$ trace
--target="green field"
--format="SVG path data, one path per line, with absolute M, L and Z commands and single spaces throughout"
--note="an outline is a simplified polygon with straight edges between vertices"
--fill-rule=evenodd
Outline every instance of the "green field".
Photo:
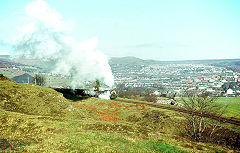
M 235 117 L 240 118 L 240 97 L 219 97 L 216 99 L 216 103 L 217 103 L 222 106 L 225 107 L 226 107 L 226 112 L 225 110 L 224 116 Z M 175 99 L 179 102 L 181 102 L 181 98 L 179 97 L 178 97 Z
M 240 118 L 240 97 L 220 97 L 217 99 L 217 103 L 221 104 L 222 105 L 227 107 L 225 115 L 228 116 Z

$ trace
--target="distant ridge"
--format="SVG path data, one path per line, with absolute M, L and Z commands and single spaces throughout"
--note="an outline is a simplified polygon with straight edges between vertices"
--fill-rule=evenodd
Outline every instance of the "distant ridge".
M 120 64 L 125 63 L 137 63 L 135 62 L 140 63 L 145 61 L 142 59 L 131 56 L 126 56 L 128 57 L 114 57 L 110 59 L 110 63 L 112 61 L 114 61 L 115 64 L 122 63 Z
M 215 59 L 197 60 L 188 60 L 170 61 L 166 61 L 148 60 L 144 60 L 136 57 L 130 56 L 126 56 L 128 57 L 111 57 L 109 61 L 110 65 L 113 64 L 131 65 L 137 65 L 154 64 L 208 64 L 222 66 L 240 66 L 240 59 Z
M 109 60 L 110 66 L 111 64 L 115 64 L 130 65 L 135 65 L 150 64 L 155 64 L 162 63 L 162 61 L 150 60 L 144 60 L 136 57 L 130 56 L 126 56 L 128 57 L 114 57 Z

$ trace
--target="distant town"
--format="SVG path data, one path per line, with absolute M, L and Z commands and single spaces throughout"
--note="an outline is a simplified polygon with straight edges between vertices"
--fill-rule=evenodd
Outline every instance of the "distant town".
M 209 65 L 208 63 L 202 64 L 198 62 L 180 63 L 180 64 L 175 62 L 171 63 L 164 63 L 146 62 L 146 64 L 141 63 L 140 65 L 116 64 L 115 65 L 113 61 L 111 64 L 112 69 L 115 79 L 115 84 L 122 84 L 126 87 L 143 87 L 155 89 L 157 94 L 168 93 L 175 93 L 179 95 L 183 94 L 186 89 L 192 90 L 194 89 L 205 90 L 212 95 L 217 96 L 240 96 L 240 72 L 230 68 L 231 67 Z
M 186 89 L 192 90 L 197 89 L 201 90 L 205 90 L 214 96 L 240 96 L 240 74 L 239 67 L 231 63 L 238 63 L 240 60 L 233 60 L 227 61 L 228 64 L 226 65 L 226 61 L 201 61 L 173 62 L 159 62 L 148 60 L 143 60 L 132 57 L 127 57 L 123 58 L 113 58 L 109 61 L 114 77 L 115 84 L 116 86 L 120 85 L 126 88 L 148 88 L 152 90 L 156 94 L 171 94 L 182 95 Z M 32 83 L 33 79 L 29 78 L 36 73 L 40 73 L 47 78 L 47 86 L 54 87 L 67 87 L 70 82 L 70 76 L 66 76 L 53 74 L 46 71 L 38 67 L 24 64 L 18 64 L 9 62 L 10 57 L 5 55 L 1 55 L 0 60 L 0 72 L 7 76 L 11 78 L 17 77 L 22 75 L 29 77 L 23 81 L 17 81 L 23 83 Z M 30 75 L 26 75 L 26 73 Z

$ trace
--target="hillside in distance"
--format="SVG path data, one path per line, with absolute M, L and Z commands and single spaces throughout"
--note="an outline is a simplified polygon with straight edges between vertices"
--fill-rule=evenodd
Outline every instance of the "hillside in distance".
M 160 64 L 164 65 L 165 64 L 205 64 L 217 66 L 233 67 L 237 67 L 240 68 L 240 59 L 216 59 L 198 60 L 185 60 L 171 61 L 167 61 L 149 60 L 145 60 L 135 57 L 129 56 L 125 56 L 127 57 L 113 57 L 109 60 L 109 64 L 111 65 L 115 64 L 130 65 L 147 65 Z

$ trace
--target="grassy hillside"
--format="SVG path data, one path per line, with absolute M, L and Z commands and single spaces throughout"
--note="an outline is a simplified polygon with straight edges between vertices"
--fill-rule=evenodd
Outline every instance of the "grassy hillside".
M 1 149 L 7 149 L 4 151 L 11 151 L 9 150 L 20 151 L 25 151 L 29 152 L 33 151 L 40 152 L 44 151 L 48 152 L 53 151 L 100 151 L 100 152 L 107 151 L 143 151 L 147 152 L 160 150 L 165 151 L 176 151 L 181 150 L 176 147 L 165 143 L 160 141 L 149 140 L 132 137 L 114 131 L 119 127 L 123 126 L 121 123 L 120 125 L 98 121 L 78 120 L 49 118 L 51 117 L 34 116 L 6 111 L 2 110 L 1 120 L 3 124 L 1 126 L 1 135 L 0 142 L 4 140 L 10 144 L 5 148 L 1 147 Z
M 51 89 L 27 84 L 18 84 L 2 76 L 0 79 L 0 92 L 1 96 L 0 111 L 0 151 L 37 152 L 65 152 L 69 151 L 88 152 L 173 152 L 209 151 L 211 152 L 220 151 L 231 151 L 231 149 L 214 144 L 193 142 L 187 139 L 178 136 L 177 131 L 179 124 L 182 119 L 181 114 L 173 111 L 158 109 L 150 107 L 146 104 L 132 104 L 94 98 L 90 98 L 82 100 L 72 101 L 64 98 L 63 95 Z
M 27 114 L 42 115 L 47 115 L 54 116 L 58 115 L 63 114 L 66 109 L 69 105 L 68 101 L 59 93 L 51 89 L 38 86 L 36 86 L 28 84 L 19 84 L 12 81 L 6 81 L 3 79 L 4 80 L 0 80 L 0 94 L 1 102 L 0 107 L 5 109 L 5 110 L 23 113 Z

